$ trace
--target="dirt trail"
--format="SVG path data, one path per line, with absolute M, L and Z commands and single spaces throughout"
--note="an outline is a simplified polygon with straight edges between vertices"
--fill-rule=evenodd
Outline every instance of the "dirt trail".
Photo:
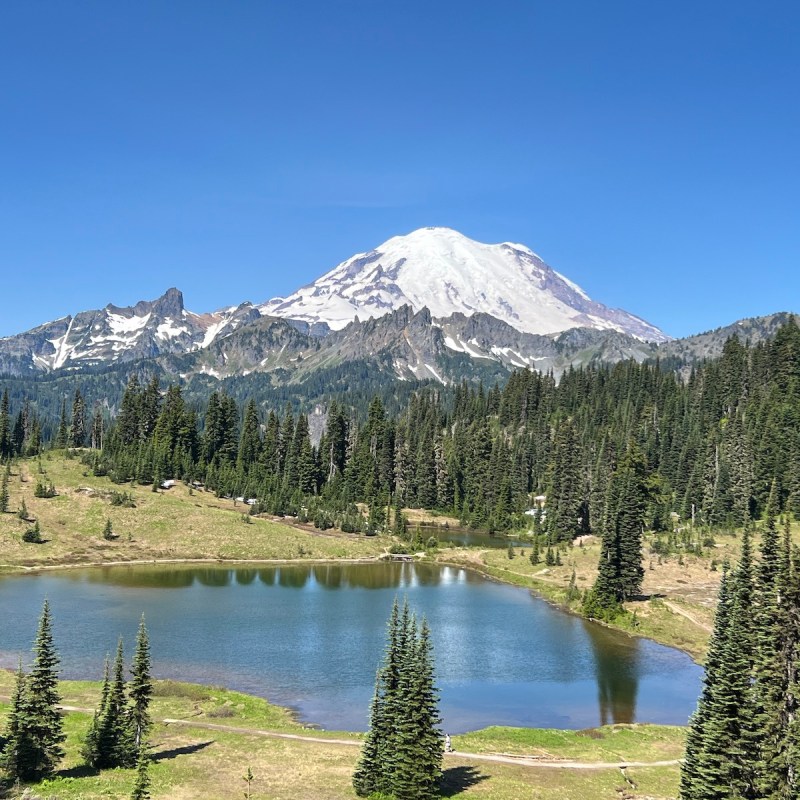
M 569 760 L 557 760 L 510 754 L 482 754 L 458 751 L 450 751 L 444 757 L 514 764 L 532 767 L 558 769 L 624 769 L 630 767 L 650 767 L 671 766 L 679 764 L 679 760 L 669 760 L 649 762 L 624 761 L 610 762 L 585 762 Z M 329 738 L 300 734 L 291 734 L 259 729 L 229 726 L 204 722 L 166 718 L 161 721 L 168 725 L 178 725 L 228 733 L 286 739 L 325 744 L 338 744 L 348 746 L 361 747 L 362 742 L 357 740 Z
M 444 754 L 446 758 L 452 758 L 513 764 L 536 768 L 584 770 L 607 769 L 644 768 L 672 766 L 679 764 L 680 760 L 594 762 L 587 762 L 571 760 L 559 760 L 521 755 L 477 753 L 458 751 L 452 751 Z M 193 720 L 170 718 L 163 718 L 159 721 L 165 725 L 181 726 L 232 734 L 247 735 L 324 744 L 332 744 L 355 747 L 361 747 L 363 742 L 353 739 L 330 738 L 301 734 L 288 733 L 248 727 L 230 726 Z M 59 708 L 67 712 L 93 714 L 95 709 L 61 704 Z M 11 698 L 0 695 L 0 700 L 8 702 Z
M 625 769 L 629 767 L 672 767 L 681 762 L 676 759 L 669 761 L 585 761 L 557 760 L 499 753 L 468 753 L 456 750 L 444 754 L 446 758 L 462 758 L 472 761 L 492 761 L 503 764 L 517 764 L 524 767 L 537 767 L 541 769 Z M 254 728 L 245 728 L 233 725 L 219 725 L 213 722 L 202 722 L 190 719 L 176 719 L 166 717 L 159 721 L 165 725 L 178 725 L 188 728 L 199 728 L 206 731 L 218 731 L 222 733 L 235 733 L 244 736 L 265 736 L 271 739 L 289 739 L 300 742 L 315 742 L 319 744 L 339 744 L 348 747 L 361 747 L 361 742 L 356 739 L 334 739 L 322 736 L 312 736 L 301 733 L 285 733 Z M 93 714 L 95 709 L 62 705 L 58 707 L 65 711 L 76 711 L 82 714 Z M 0 700 L 8 701 L 9 697 L 0 697 Z
M 673 602 L 665 599 L 662 603 L 674 613 L 675 613 L 685 618 L 703 630 L 709 633 L 713 631 L 712 627 L 694 617 L 692 614 Z

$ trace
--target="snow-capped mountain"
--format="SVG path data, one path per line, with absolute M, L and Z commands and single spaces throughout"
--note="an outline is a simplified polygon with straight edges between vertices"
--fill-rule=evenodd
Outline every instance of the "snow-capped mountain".
M 526 246 L 511 243 L 491 244 L 479 243 L 449 228 L 435 227 L 416 230 L 408 235 L 393 237 L 374 250 L 351 257 L 313 283 L 284 298 L 275 298 L 259 307 L 262 314 L 302 320 L 310 323 L 325 322 L 334 330 L 342 329 L 356 318 L 380 317 L 407 304 L 417 311 L 427 307 L 435 319 L 459 313 L 469 316 L 478 313 L 488 314 L 525 333 L 548 334 L 579 327 L 619 331 L 646 341 L 665 341 L 670 338 L 653 325 L 625 311 L 611 308 L 590 299 L 581 288 L 550 267 Z
M 182 293 L 173 287 L 155 301 L 142 301 L 131 307 L 118 307 L 111 304 L 100 310 L 85 311 L 50 322 L 16 336 L 0 339 L 0 372 L 19 373 L 91 366 L 152 357 L 168 353 L 184 353 L 208 346 L 218 337 L 227 335 L 242 325 L 260 318 L 259 312 L 249 303 L 206 314 L 196 314 L 184 309 Z

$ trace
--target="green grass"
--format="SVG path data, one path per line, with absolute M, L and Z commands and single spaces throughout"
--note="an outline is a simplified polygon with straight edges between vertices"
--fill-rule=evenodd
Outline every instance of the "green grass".
M 243 796 L 245 771 L 250 767 L 255 778 L 252 787 L 253 800 L 351 800 L 355 797 L 350 783 L 360 748 L 329 742 L 309 742 L 158 723 L 152 733 L 152 795 L 155 800 L 217 800 Z M 627 769 L 568 770 L 524 767 L 520 765 L 477 761 L 456 755 L 444 759 L 445 797 L 503 800 L 592 800 L 596 798 L 676 798 L 679 772 L 677 766 Z M 681 755 L 684 731 L 677 727 L 618 725 L 584 731 L 565 731 L 493 727 L 452 738 L 454 747 L 464 752 L 529 755 L 548 759 L 599 762 L 671 760 Z M 262 699 L 219 688 L 159 680 L 152 708 L 154 719 L 166 717 L 228 726 L 360 741 L 360 735 L 306 730 L 287 711 Z M 81 766 L 80 746 L 91 719 L 90 713 L 66 713 L 67 755 L 57 776 L 33 788 L 31 797 L 53 800 L 94 800 L 129 797 L 134 778 L 134 770 L 110 770 L 98 773 Z M 94 708 L 99 696 L 99 683 L 71 681 L 60 684 L 66 705 Z M 8 696 L 14 679 L 11 672 L 0 672 L 0 694 Z M 8 707 L 0 702 L 0 730 Z
M 682 758 L 685 741 L 685 728 L 673 726 L 647 725 L 611 725 L 603 727 L 577 731 L 570 730 L 493 727 L 454 737 L 453 748 L 476 753 L 504 753 L 518 755 L 535 755 L 544 759 L 548 758 L 606 762 L 629 761 L 661 761 Z
M 15 513 L 0 514 L 0 569 L 7 571 L 14 568 L 143 560 L 194 559 L 223 560 L 313 560 L 371 558 L 383 552 L 388 542 L 379 538 L 317 531 L 310 527 L 302 528 L 265 518 L 247 516 L 249 507 L 216 497 L 211 492 L 191 491 L 181 483 L 166 491 L 152 492 L 150 487 L 132 485 L 116 486 L 106 478 L 94 476 L 76 459 L 67 459 L 57 454 L 48 454 L 41 460 L 48 481 L 54 482 L 59 496 L 47 499 L 33 497 L 36 482 L 40 477 L 37 460 L 28 460 L 14 466 L 10 487 L 10 512 L 16 512 L 24 499 L 30 518 L 38 520 L 46 543 L 39 545 L 23 543 L 20 536 L 31 523 L 19 519 Z M 133 508 L 111 506 L 111 491 L 130 491 L 137 507 Z M 111 519 L 116 541 L 104 541 L 102 534 L 107 519 Z

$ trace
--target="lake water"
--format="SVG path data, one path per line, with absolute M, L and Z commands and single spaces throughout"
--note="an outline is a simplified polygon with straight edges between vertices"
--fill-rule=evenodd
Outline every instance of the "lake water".
M 685 724 L 700 690 L 701 669 L 682 652 L 604 628 L 555 609 L 526 590 L 497 583 L 461 568 L 396 563 L 269 566 L 261 568 L 171 566 L 90 568 L 0 578 L 0 666 L 15 668 L 20 654 L 28 660 L 43 599 L 49 598 L 65 678 L 99 678 L 105 653 L 114 651 L 119 634 L 125 638 L 126 655 L 130 657 L 140 614 L 145 614 L 150 635 L 154 675 L 242 690 L 294 708 L 302 720 L 330 729 L 365 730 L 376 670 L 383 654 L 387 621 L 394 599 L 407 597 L 412 609 L 427 617 L 432 633 L 444 729 L 453 734 L 490 725 L 579 728 L 614 722 L 648 722 Z

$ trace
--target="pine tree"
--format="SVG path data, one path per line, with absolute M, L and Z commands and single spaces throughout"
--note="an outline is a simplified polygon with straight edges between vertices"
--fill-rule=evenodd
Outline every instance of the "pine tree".
M 5 765 L 11 779 L 27 782 L 37 781 L 53 774 L 58 763 L 64 755 L 62 744 L 65 739 L 62 716 L 58 706 L 60 702 L 57 685 L 59 660 L 53 642 L 49 604 L 45 600 L 34 646 L 34 658 L 29 675 L 24 676 L 21 667 L 18 673 L 9 725 L 9 736 L 4 752 Z
M 105 714 L 107 706 L 110 689 L 110 665 L 108 656 L 106 656 L 104 663 L 103 681 L 102 685 L 100 703 L 98 708 L 94 714 L 82 746 L 81 753 L 84 760 L 89 766 L 96 764 L 99 758 L 98 741 L 100 720 Z
M 8 510 L 9 499 L 8 476 L 7 471 L 4 471 L 2 481 L 0 484 L 0 513 L 6 513 Z
M 54 441 L 54 447 L 57 449 L 63 449 L 67 447 L 69 442 L 69 430 L 67 422 L 66 397 L 62 401 L 59 424 L 56 437 Z
M 137 756 L 133 743 L 133 736 L 128 715 L 125 692 L 123 644 L 120 638 L 107 689 L 103 693 L 92 742 L 86 741 L 85 755 L 88 765 L 100 769 L 134 765 Z
M 76 389 L 73 402 L 71 424 L 69 430 L 69 446 L 77 448 L 81 448 L 85 446 L 87 425 L 85 404 L 83 398 L 79 389 Z
M 140 750 L 136 765 L 136 777 L 130 800 L 150 800 L 151 796 L 149 790 L 151 783 L 149 775 L 149 770 L 150 758 L 144 750 Z
M 16 780 L 21 777 L 20 770 L 24 770 L 26 764 L 30 763 L 31 756 L 28 750 L 29 737 L 25 734 L 25 724 L 27 713 L 26 677 L 20 660 L 6 723 L 5 740 L 3 749 L 0 755 L 0 765 L 7 773 L 11 780 Z
M 685 800 L 728 800 L 734 798 L 769 800 L 796 798 L 800 789 L 800 732 L 798 724 L 798 683 L 800 628 L 800 590 L 796 552 L 792 553 L 788 532 L 779 545 L 773 512 L 775 508 L 774 491 L 768 509 L 758 569 L 752 568 L 748 533 L 745 529 L 740 565 L 731 576 L 723 575 L 714 631 L 709 648 L 703 691 L 687 739 L 686 757 L 681 772 L 681 797 Z
M 438 786 L 441 775 L 442 737 L 439 727 L 438 694 L 434 684 L 433 665 L 429 630 L 425 621 L 419 628 L 405 603 L 401 612 L 396 601 L 390 618 L 386 653 L 383 664 L 377 675 L 375 695 L 371 706 L 370 725 L 353 782 L 357 794 L 364 797 L 378 791 L 401 800 L 424 800 L 438 796 Z
M 131 706 L 130 715 L 134 746 L 137 752 L 141 752 L 145 740 L 151 725 L 149 706 L 153 691 L 153 685 L 150 673 L 151 666 L 149 640 L 143 614 L 141 619 L 137 635 L 136 645 L 131 672 L 132 677 L 128 689 Z

